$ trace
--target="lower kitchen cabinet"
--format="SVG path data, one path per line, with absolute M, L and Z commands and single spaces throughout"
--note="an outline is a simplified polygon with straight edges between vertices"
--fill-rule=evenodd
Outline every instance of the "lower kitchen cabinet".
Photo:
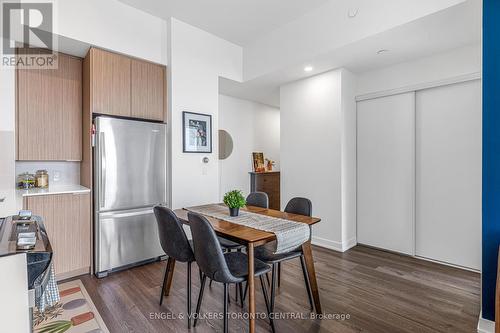
M 91 261 L 91 239 L 90 192 L 78 193 L 54 194 L 29 196 L 24 198 L 24 209 L 28 209 L 32 211 L 33 215 L 38 215 L 42 217 L 54 252 L 54 265 L 56 277 L 59 280 L 87 273 L 90 271 Z

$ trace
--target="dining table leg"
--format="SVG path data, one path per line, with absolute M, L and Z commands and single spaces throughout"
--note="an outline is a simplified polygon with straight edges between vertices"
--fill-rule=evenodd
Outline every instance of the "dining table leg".
M 175 263 L 175 259 L 174 259 L 171 257 L 169 257 L 167 263 L 168 275 L 166 283 L 165 292 L 165 296 L 168 296 L 171 288 L 173 276 L 174 275 Z
M 322 312 L 321 304 L 319 294 L 319 289 L 317 281 L 312 252 L 311 242 L 307 240 L 302 246 L 304 257 L 308 275 L 315 308 L 315 312 L 320 315 Z
M 255 282 L 254 277 L 255 279 L 254 264 L 254 244 L 249 242 L 247 246 L 248 264 L 248 281 L 249 303 L 249 333 L 255 333 Z

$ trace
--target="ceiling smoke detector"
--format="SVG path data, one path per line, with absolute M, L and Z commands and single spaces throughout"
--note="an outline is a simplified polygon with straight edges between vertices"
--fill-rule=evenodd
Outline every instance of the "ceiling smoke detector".
M 377 51 L 377 54 L 380 54 L 378 55 L 383 54 L 389 52 L 389 50 L 387 49 L 381 49 Z

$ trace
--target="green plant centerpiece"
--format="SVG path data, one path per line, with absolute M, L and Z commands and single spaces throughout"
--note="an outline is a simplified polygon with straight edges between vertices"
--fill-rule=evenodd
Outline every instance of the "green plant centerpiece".
M 246 201 L 241 191 L 239 190 L 232 190 L 234 191 L 227 192 L 224 196 L 224 197 L 223 201 L 226 206 L 228 206 L 230 212 L 230 216 L 234 217 L 239 215 L 239 208 L 243 207 L 246 205 Z

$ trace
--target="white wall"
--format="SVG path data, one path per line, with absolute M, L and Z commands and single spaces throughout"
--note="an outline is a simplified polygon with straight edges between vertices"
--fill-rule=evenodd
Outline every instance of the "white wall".
M 355 98 L 357 81 L 355 75 L 346 70 L 342 70 L 341 104 L 342 108 L 342 134 L 341 156 L 342 168 L 341 172 L 342 190 L 342 243 L 344 249 L 352 247 L 356 244 L 356 185 L 357 181 L 356 168 L 356 147 L 357 131 L 356 126 L 357 122 L 356 105 Z
M 4 203 L 0 202 L 0 216 L 7 216 L 16 213 L 16 199 L 14 187 L 15 179 L 15 71 L 11 68 L 5 68 L 0 66 L 0 155 L 0 198 L 5 198 Z M 0 53 L 3 57 L 3 51 L 0 50 Z
M 93 45 L 140 58 L 167 65 L 167 24 L 164 20 L 134 8 L 116 0 L 55 0 L 56 20 L 54 29 L 56 34 Z
M 233 140 L 233 152 L 227 159 L 219 161 L 220 183 L 220 200 L 225 193 L 234 189 L 240 189 L 247 195 L 250 191 L 250 178 L 248 172 L 252 170 L 252 152 L 258 151 L 262 151 L 266 157 L 276 161 L 276 169 L 279 170 L 280 152 L 280 110 L 266 105 L 224 95 L 219 95 L 219 128 L 227 131 L 231 136 Z
M 309 198 L 313 204 L 313 215 L 321 217 L 322 221 L 313 229 L 313 243 L 334 249 L 343 251 L 355 244 L 355 239 L 350 240 L 355 232 L 355 203 L 351 201 L 355 198 L 355 184 L 354 179 L 355 151 L 351 151 L 355 145 L 355 109 L 353 105 L 354 77 L 344 69 L 339 69 L 281 86 L 280 93 L 281 119 L 281 170 L 282 206 L 292 197 L 301 196 Z
M 412 61 L 398 64 L 392 66 L 363 73 L 358 75 L 357 80 L 357 95 L 363 95 L 383 91 L 402 88 L 410 86 L 439 81 L 460 76 L 472 74 L 481 72 L 482 64 L 481 49 L 480 45 L 474 44 L 442 53 Z
M 172 18 L 170 22 L 169 41 L 169 54 L 170 86 L 169 100 L 171 104 L 169 118 L 171 153 L 170 169 L 172 177 L 171 182 L 171 207 L 178 208 L 193 205 L 217 202 L 219 198 L 218 128 L 219 120 L 219 96 L 218 89 L 219 75 L 240 82 L 242 78 L 242 48 L 199 29 Z M 212 115 L 212 138 L 213 150 L 212 154 L 182 153 L 182 111 L 188 111 Z M 210 159 L 208 164 L 202 163 L 202 158 L 206 156 Z

